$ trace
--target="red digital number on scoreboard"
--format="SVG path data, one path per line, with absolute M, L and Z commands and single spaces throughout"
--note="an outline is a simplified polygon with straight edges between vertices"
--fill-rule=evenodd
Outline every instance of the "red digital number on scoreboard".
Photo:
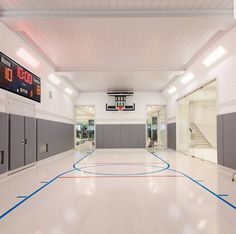
M 31 84 L 33 83 L 32 75 L 28 72 L 23 70 L 21 67 L 17 67 L 17 77 L 20 79 L 25 81 L 26 83 Z
M 5 68 L 5 79 L 11 82 L 12 82 L 12 70 L 9 68 Z
M 41 91 L 40 85 L 37 85 L 36 89 L 37 95 L 39 95 L 40 97 Z

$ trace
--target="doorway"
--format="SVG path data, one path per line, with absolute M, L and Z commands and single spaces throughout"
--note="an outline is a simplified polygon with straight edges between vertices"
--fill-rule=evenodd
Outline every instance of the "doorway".
M 165 149 L 166 147 L 166 115 L 165 106 L 152 105 L 147 107 L 147 147 L 149 147 L 157 149 Z
M 90 146 L 94 145 L 94 138 L 95 126 L 94 128 L 95 122 L 95 107 L 91 105 L 87 105 L 89 106 L 76 106 L 76 146 L 86 145 Z
M 217 85 L 215 80 L 181 99 L 177 103 L 177 150 L 186 154 L 200 158 L 212 162 L 217 163 L 217 136 L 216 109 Z
M 35 118 L 27 117 L 16 115 L 11 114 L 9 117 L 9 152 L 9 170 L 13 170 L 27 165 L 36 162 L 36 120 Z

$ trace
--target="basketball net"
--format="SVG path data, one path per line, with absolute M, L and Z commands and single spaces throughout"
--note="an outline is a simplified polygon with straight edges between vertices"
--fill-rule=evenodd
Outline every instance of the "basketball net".
M 119 111 L 123 111 L 124 107 L 125 106 L 116 106 L 116 109 Z

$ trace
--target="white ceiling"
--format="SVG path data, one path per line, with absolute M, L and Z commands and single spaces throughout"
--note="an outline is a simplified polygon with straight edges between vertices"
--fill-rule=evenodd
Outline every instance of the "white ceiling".
M 40 1 L 30 0 L 0 0 L 1 20 L 9 27 L 15 31 L 36 49 L 61 75 L 66 77 L 79 91 L 102 91 L 118 89 L 145 91 L 162 90 L 175 76 L 183 73 L 186 69 L 207 47 L 227 30 L 234 22 L 232 17 L 226 12 L 233 9 L 233 0 L 227 0 L 149 0 L 99 0 L 88 1 L 72 0 L 46 0 Z M 82 15 L 87 11 L 88 15 Z
M 216 9 L 220 10 L 231 9 L 233 8 L 233 0 L 94 0 L 92 1 L 86 0 L 27 0 L 0 0 L 0 9 L 17 11 L 22 10 L 105 10 L 143 10 L 154 10 L 159 9 L 163 10 L 170 9 L 182 10 L 191 9 L 189 10 L 198 9 Z

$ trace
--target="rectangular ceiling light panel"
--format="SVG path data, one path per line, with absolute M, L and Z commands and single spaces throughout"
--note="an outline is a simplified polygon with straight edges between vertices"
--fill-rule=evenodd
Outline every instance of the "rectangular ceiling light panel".
M 37 68 L 39 66 L 39 62 L 30 54 L 23 48 L 20 48 L 16 53 L 16 55 L 20 58 L 25 62 L 34 68 Z
M 177 90 L 178 89 L 174 86 L 172 87 L 168 90 L 168 92 L 170 95 L 174 94 Z
M 71 95 L 73 94 L 73 90 L 68 87 L 67 88 L 66 87 L 64 91 L 68 94 Z
M 186 84 L 191 81 L 194 77 L 195 76 L 191 73 L 188 73 L 188 74 L 184 76 L 181 80 L 181 82 L 182 84 Z
M 50 74 L 48 77 L 49 80 L 56 85 L 58 85 L 62 82 L 61 81 L 58 77 L 53 74 Z
M 227 51 L 221 46 L 219 47 L 215 50 L 206 58 L 205 59 L 203 62 L 204 65 L 208 67 L 209 66 L 211 65 L 225 55 Z

